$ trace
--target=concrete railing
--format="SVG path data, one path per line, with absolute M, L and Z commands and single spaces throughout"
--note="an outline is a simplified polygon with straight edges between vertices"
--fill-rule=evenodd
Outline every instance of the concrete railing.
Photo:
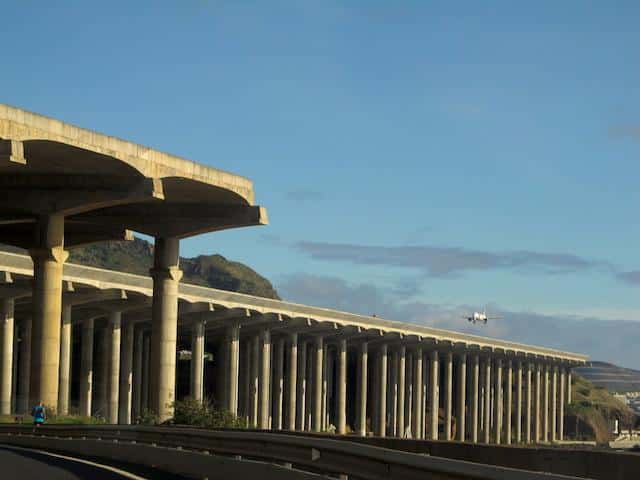
M 0 443 L 46 449 L 65 453 L 130 462 L 132 457 L 139 460 L 135 463 L 143 464 L 156 461 L 155 465 L 171 469 L 167 464 L 169 456 L 176 456 L 176 449 L 188 456 L 185 461 L 197 463 L 198 457 L 190 458 L 196 455 L 210 454 L 233 457 L 247 461 L 260 461 L 269 464 L 286 465 L 281 477 L 276 470 L 267 478 L 293 478 L 290 474 L 299 471 L 321 474 L 344 475 L 366 480 L 436 478 L 442 480 L 461 480 L 466 479 L 499 480 L 570 479 L 575 477 L 528 471 L 416 454 L 320 437 L 289 435 L 243 431 L 210 431 L 176 427 L 62 426 L 45 426 L 37 428 L 30 426 L 8 425 L 0 427 Z M 193 467 L 184 464 L 182 473 L 186 473 Z M 159 448 L 157 455 L 149 452 L 149 448 Z M 299 478 L 311 478 L 303 474 Z

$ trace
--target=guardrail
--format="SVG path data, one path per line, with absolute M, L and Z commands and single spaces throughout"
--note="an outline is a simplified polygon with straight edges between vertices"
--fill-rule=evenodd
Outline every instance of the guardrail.
M 575 479 L 575 477 L 528 471 L 436 457 L 329 439 L 266 433 L 240 431 L 210 431 L 176 427 L 69 426 L 46 426 L 38 427 L 14 425 L 0 426 L 0 443 L 25 445 L 24 439 L 30 437 L 36 440 L 42 438 L 74 439 L 94 442 L 107 441 L 122 447 L 141 444 L 162 447 L 178 448 L 185 451 L 231 456 L 247 460 L 256 460 L 290 466 L 294 469 L 321 474 L 344 475 L 365 480 L 437 478 L 441 480 L 461 480 L 466 479 L 489 480 L 505 480 Z M 61 449 L 64 442 L 57 442 L 52 449 Z

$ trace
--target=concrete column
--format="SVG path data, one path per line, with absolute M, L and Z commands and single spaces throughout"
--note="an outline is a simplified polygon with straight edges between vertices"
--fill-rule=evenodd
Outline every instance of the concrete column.
M 421 395 L 422 399 L 421 412 L 420 437 L 425 440 L 428 436 L 427 432 L 428 430 L 428 413 L 429 381 L 429 355 L 424 349 L 422 352 L 422 393 Z
M 559 408 L 559 412 L 557 429 L 558 433 L 557 439 L 560 441 L 564 441 L 564 415 L 565 393 L 565 381 L 566 383 L 565 375 L 565 371 L 563 367 L 560 372 L 559 387 L 559 400 L 558 404 Z
M 226 408 L 232 415 L 237 416 L 238 414 L 239 379 L 240 349 L 240 325 L 237 323 L 226 328 L 226 347 L 227 359 L 225 373 L 226 383 L 225 388 L 226 392 L 225 397 L 227 401 Z
M 541 432 L 541 425 L 542 427 L 541 416 L 542 411 L 541 404 L 541 368 L 542 368 L 540 364 L 534 364 L 535 374 L 535 383 L 534 406 L 534 442 L 539 443 L 542 437 Z
M 330 405 L 328 377 L 329 373 L 329 348 L 326 343 L 323 347 L 322 385 L 322 425 L 321 427 L 322 431 L 326 431 L 330 423 L 329 412 L 330 414 Z
M 526 366 L 526 370 L 525 375 L 526 375 L 525 386 L 526 390 L 525 397 L 525 443 L 530 444 L 532 439 L 531 436 L 532 410 L 531 412 L 532 404 L 532 372 L 533 366 L 529 361 Z
M 60 358 L 59 362 L 60 368 L 59 379 L 58 402 L 58 415 L 67 415 L 69 412 L 70 380 L 71 376 L 71 359 L 72 337 L 72 317 L 71 319 L 72 307 L 69 305 L 63 305 L 62 312 L 60 340 Z
M 377 384 L 380 390 L 377 392 L 378 398 L 377 427 L 377 435 L 383 438 L 386 434 L 386 402 L 388 361 L 388 348 L 386 344 L 381 345 L 378 353 L 379 375 L 379 381 Z
M 12 412 L 17 414 L 18 410 L 17 396 L 18 390 L 18 362 L 19 342 L 19 338 L 18 329 L 16 325 L 14 319 L 14 334 L 13 351 L 12 374 L 12 395 L 11 399 L 12 407 Z
M 32 331 L 30 390 L 30 405 L 41 402 L 57 411 L 59 378 L 60 342 L 60 322 L 62 310 L 62 277 L 63 265 L 68 256 L 68 252 L 64 251 L 64 217 L 57 215 L 48 215 L 40 218 L 38 222 L 38 231 L 39 247 L 29 251 L 33 264 L 34 271 L 32 304 L 33 308 Z
M 145 334 L 143 341 L 142 375 L 142 392 L 141 399 L 142 405 L 141 410 L 141 414 L 149 410 L 149 405 L 150 397 L 149 393 L 150 385 L 150 371 L 151 357 L 150 359 L 151 351 L 151 340 L 149 334 Z
M 379 394 L 380 388 L 379 384 L 380 380 L 380 366 L 379 357 L 375 352 L 373 355 L 372 370 L 370 378 L 370 403 L 369 410 L 371 429 L 372 433 L 374 436 L 378 434 L 379 406 Z
M 92 412 L 92 398 L 93 376 L 93 348 L 94 326 L 94 319 L 89 319 L 82 322 L 81 341 L 81 366 L 80 389 L 80 414 L 83 416 L 91 416 Z
M 462 442 L 464 442 L 466 437 L 465 412 L 466 414 L 466 363 L 467 357 L 465 353 L 461 353 L 459 357 L 457 385 L 457 410 L 456 415 L 457 423 L 457 439 Z
M 572 374 L 570 369 L 567 369 L 567 403 L 568 405 L 572 404 Z
M 241 394 L 243 408 L 242 409 L 242 415 L 245 421 L 245 426 L 249 426 L 250 413 L 251 409 L 251 387 L 252 383 L 251 370 L 251 340 L 248 339 L 242 343 L 243 360 L 241 364 L 242 392 L 242 396 Z
M 521 444 L 522 440 L 522 393 L 523 389 L 522 387 L 523 379 L 522 362 L 518 360 L 516 370 L 516 442 Z
M 405 407 L 406 358 L 406 346 L 400 346 L 398 353 L 398 366 L 397 373 L 398 383 L 397 387 L 398 391 L 396 427 L 396 435 L 401 438 L 405 438 L 405 428 L 404 430 L 405 420 L 404 415 Z
M 549 404 L 550 386 L 549 369 L 548 365 L 544 365 L 544 370 L 543 405 L 543 438 L 544 442 L 549 442 Z
M 109 357 L 108 396 L 107 422 L 111 424 L 118 424 L 119 396 L 120 371 L 121 329 L 121 312 L 111 312 L 109 319 L 109 324 L 108 329 L 110 341 L 109 350 Z
M 412 419 L 412 429 L 413 438 L 421 440 L 423 431 L 422 424 L 422 409 L 423 401 L 422 397 L 423 391 L 422 385 L 423 379 L 423 354 L 422 349 L 418 349 L 413 356 L 414 361 L 413 376 L 413 395 L 412 404 L 413 408 Z
M 439 405 L 439 364 L 438 351 L 434 349 L 431 353 L 430 366 L 430 424 L 431 440 L 438 440 L 438 427 Z
M 255 335 L 251 341 L 251 365 L 250 369 L 251 373 L 250 400 L 250 411 L 249 413 L 250 425 L 253 429 L 258 427 L 259 409 L 259 389 L 260 369 L 261 347 L 259 335 Z
M 19 392 L 18 399 L 18 413 L 30 413 L 29 402 L 30 375 L 31 369 L 30 365 L 31 361 L 31 344 L 32 322 L 31 317 L 26 317 L 22 322 L 20 331 L 19 358 L 19 369 L 18 388 Z
M 485 428 L 484 421 L 484 407 L 485 403 L 484 399 L 485 387 L 486 382 L 485 379 L 485 375 L 486 373 L 484 365 L 484 360 L 480 358 L 479 393 L 479 438 L 484 440 L 484 432 Z
M 296 407 L 297 413 L 296 428 L 299 432 L 305 430 L 306 392 L 306 363 L 307 365 L 306 356 L 307 348 L 305 340 L 301 340 L 298 346 L 298 369 L 297 392 L 297 398 Z
M 134 358 L 133 375 L 134 386 L 133 391 L 133 404 L 134 412 L 131 420 L 135 423 L 136 419 L 141 415 L 142 403 L 142 375 L 143 341 L 143 333 L 142 329 L 137 329 L 135 333 Z
M 398 395 L 398 368 L 399 358 L 398 351 L 394 350 L 391 355 L 391 360 L 389 368 L 389 374 L 390 378 L 389 383 L 390 387 L 388 391 L 388 407 L 390 411 L 389 414 L 389 431 L 391 436 L 397 436 Z
M 512 396 L 513 382 L 513 376 L 512 359 L 507 359 L 506 384 L 506 388 L 504 404 L 505 416 L 504 414 L 505 424 L 505 442 L 507 445 L 511 444 L 512 416 L 512 408 L 513 400 Z
M 313 431 L 320 432 L 322 428 L 322 406 L 323 366 L 323 338 L 320 336 L 316 336 L 314 344 L 314 350 L 313 367 L 314 371 L 313 376 L 313 404 L 312 417 Z
M 305 405 L 305 422 L 304 427 L 305 431 L 311 431 L 313 426 L 312 423 L 313 401 L 313 368 L 314 352 L 313 345 L 309 343 L 307 350 L 306 376 L 307 381 Z
M 495 361 L 495 372 L 494 379 L 495 377 L 494 392 L 494 438 L 495 444 L 501 444 L 502 416 L 503 403 L 502 392 L 502 359 L 498 357 Z
M 195 400 L 202 402 L 204 395 L 204 373 L 205 327 L 205 321 L 201 319 L 197 319 L 191 326 L 191 350 L 190 373 L 190 396 Z
M 551 386 L 551 391 L 550 400 L 551 404 L 550 433 L 550 440 L 554 443 L 557 439 L 557 404 L 558 390 L 557 386 L 558 374 L 558 369 L 557 365 L 553 365 L 551 373 L 552 377 Z
M 366 342 L 362 342 L 359 347 L 357 367 L 357 390 L 356 394 L 357 414 L 357 422 L 356 431 L 358 435 L 364 437 L 367 433 L 366 429 L 367 411 L 367 383 L 368 353 L 368 345 Z
M 413 420 L 412 422 L 413 400 L 413 366 L 414 360 L 412 352 L 406 352 L 405 366 L 406 370 L 405 375 L 405 405 L 403 438 L 412 438 L 412 428 Z M 423 361 L 423 367 L 424 365 L 424 359 Z
M 97 338 L 97 350 L 96 354 L 97 360 L 95 367 L 94 384 L 94 392 L 93 411 L 96 416 L 100 416 L 107 420 L 108 418 L 108 387 L 109 367 L 110 357 L 109 352 L 110 338 L 107 326 L 103 329 L 100 329 Z
M 11 407 L 13 366 L 14 328 L 14 299 L 4 299 L 0 300 L 2 309 L 0 313 L 0 411 L 0 415 L 11 415 Z
M 282 430 L 283 426 L 283 417 L 284 383 L 284 362 L 285 340 L 283 336 L 276 341 L 274 355 L 274 364 L 273 393 L 272 397 L 273 401 L 272 428 L 278 430 Z
M 445 430 L 444 434 L 445 436 L 445 440 L 451 440 L 452 424 L 452 405 L 453 383 L 453 355 L 450 351 L 446 353 L 445 360 Z
M 490 443 L 491 427 L 491 358 L 487 357 L 484 361 L 484 403 L 483 410 L 484 416 L 483 423 L 484 443 Z
M 133 383 L 133 362 L 134 340 L 134 323 L 128 322 L 124 329 L 122 341 L 121 356 L 121 366 L 120 375 L 118 423 L 123 424 L 131 424 Z
M 297 367 L 298 359 L 298 337 L 297 333 L 292 333 L 289 338 L 288 351 L 287 387 L 288 399 L 287 406 L 287 430 L 295 430 L 296 426 L 296 406 L 297 384 L 297 379 L 298 371 Z
M 159 416 L 160 421 L 167 420 L 173 416 L 173 403 L 175 399 L 176 359 L 178 307 L 178 288 L 182 273 L 179 269 L 179 240 L 175 238 L 156 238 L 154 252 L 154 266 L 150 273 L 153 281 L 151 349 L 151 368 L 154 373 L 150 378 L 150 409 Z
M 337 433 L 342 435 L 346 434 L 346 403 L 347 381 L 347 343 L 346 339 L 341 339 L 338 341 L 337 356 L 337 377 L 336 381 L 337 401 L 337 411 L 336 415 L 337 419 L 337 426 L 336 424 Z
M 269 328 L 263 328 L 260 334 L 260 344 L 261 352 L 260 360 L 259 397 L 259 429 L 270 429 L 270 411 L 269 404 L 270 392 L 271 348 L 271 340 Z
M 337 352 L 333 352 L 330 348 L 325 350 L 326 362 L 326 368 L 325 377 L 327 388 L 327 403 L 326 407 L 327 411 L 327 424 L 333 424 L 335 428 L 337 421 L 336 415 L 337 413 L 337 401 L 335 385 L 335 377 L 334 379 Z M 334 418 L 331 420 L 331 414 L 332 409 Z
M 472 358 L 472 387 L 471 398 L 471 440 L 473 444 L 478 442 L 479 398 L 479 355 L 474 354 Z

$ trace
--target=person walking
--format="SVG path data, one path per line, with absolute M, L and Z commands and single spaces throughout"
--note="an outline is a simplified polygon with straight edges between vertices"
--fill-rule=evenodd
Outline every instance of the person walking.
M 35 426 L 39 426 L 45 422 L 46 417 L 46 413 L 45 408 L 42 403 L 41 401 L 33 408 L 32 413 L 32 415 L 34 419 L 34 424 Z

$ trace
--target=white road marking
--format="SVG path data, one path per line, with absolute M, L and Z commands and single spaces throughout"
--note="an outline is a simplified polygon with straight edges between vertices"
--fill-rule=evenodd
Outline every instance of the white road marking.
M 103 469 L 132 480 L 148 480 L 148 479 L 114 467 L 97 463 L 90 461 L 58 454 L 36 449 L 20 447 L 2 444 L 1 447 L 21 451 L 33 452 L 44 455 L 84 464 Z

